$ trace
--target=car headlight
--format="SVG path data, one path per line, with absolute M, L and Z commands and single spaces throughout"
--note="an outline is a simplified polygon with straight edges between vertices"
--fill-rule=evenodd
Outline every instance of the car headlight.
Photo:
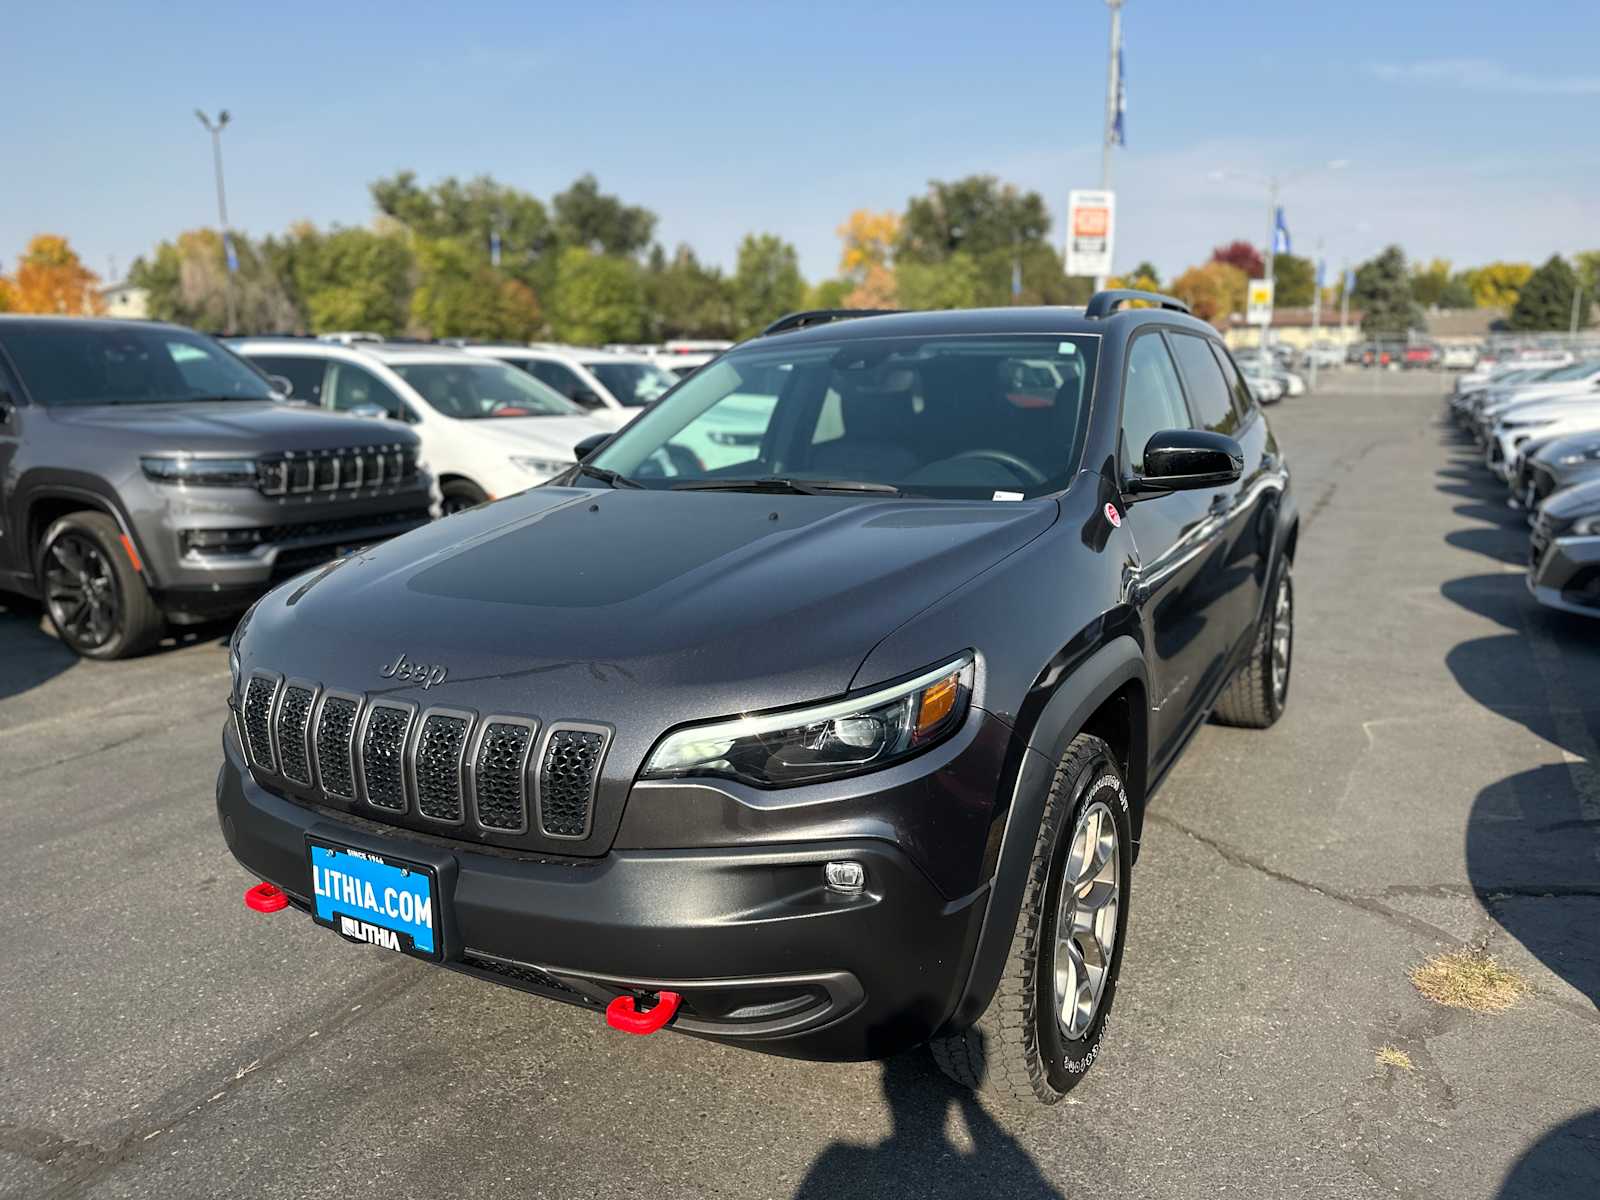
M 552 477 L 573 466 L 573 461 L 563 461 L 530 456 L 511 455 L 509 460 L 516 466 L 542 478 Z
M 1580 519 L 1574 523 L 1571 531 L 1574 536 L 1593 536 L 1600 535 L 1600 512 Z
M 1579 465 L 1587 461 L 1595 461 L 1600 460 L 1600 442 L 1581 450 L 1562 455 L 1556 460 L 1558 465 L 1567 466 Z
M 974 671 L 973 656 L 966 654 L 909 680 L 866 694 L 802 708 L 688 726 L 665 735 L 650 755 L 640 777 L 657 779 L 690 776 L 720 776 L 762 787 L 786 786 L 846 776 L 880 768 L 905 759 L 937 744 L 960 726 L 969 707 Z
M 141 456 L 141 463 L 145 477 L 160 483 L 195 486 L 256 486 L 258 479 L 257 461 L 250 458 L 208 458 L 185 455 Z

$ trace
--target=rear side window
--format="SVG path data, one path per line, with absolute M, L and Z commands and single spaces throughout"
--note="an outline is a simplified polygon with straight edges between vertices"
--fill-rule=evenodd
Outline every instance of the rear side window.
M 251 361 L 269 374 L 281 376 L 291 383 L 291 396 L 294 400 L 312 404 L 321 404 L 326 362 L 320 359 L 292 356 L 272 356 L 250 355 Z
M 546 360 L 534 360 L 526 367 L 535 377 L 569 399 L 581 404 L 586 409 L 600 406 L 599 398 L 588 395 L 579 400 L 579 393 L 588 391 L 578 376 L 564 365 Z
M 405 405 L 391 389 L 368 371 L 348 363 L 334 362 L 331 366 L 331 379 L 329 385 L 331 395 L 330 406 L 337 411 L 369 413 L 374 406 L 382 410 L 388 417 L 399 420 L 407 420 L 408 414 Z
M 1144 448 L 1155 433 L 1165 430 L 1190 428 L 1192 423 L 1185 404 L 1177 373 L 1162 337 L 1156 334 L 1147 334 L 1136 339 L 1129 353 L 1124 382 L 1122 421 L 1125 451 L 1134 472 L 1142 471 Z
M 1249 416 L 1255 405 L 1254 397 L 1247 384 L 1242 378 L 1229 354 L 1219 346 L 1213 345 L 1211 348 L 1228 384 L 1235 410 L 1239 417 L 1241 423 Z
M 1230 435 L 1238 428 L 1239 418 L 1233 406 L 1230 390 L 1206 339 L 1189 334 L 1173 333 L 1169 336 L 1187 386 L 1190 402 L 1202 427 L 1213 432 Z

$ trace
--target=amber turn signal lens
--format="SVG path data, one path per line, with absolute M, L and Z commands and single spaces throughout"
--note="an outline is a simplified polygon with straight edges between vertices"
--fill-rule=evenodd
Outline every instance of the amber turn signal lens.
M 960 688 L 960 673 L 956 672 L 945 678 L 934 683 L 923 691 L 919 704 L 915 726 L 914 739 L 919 741 L 934 733 L 955 708 Z

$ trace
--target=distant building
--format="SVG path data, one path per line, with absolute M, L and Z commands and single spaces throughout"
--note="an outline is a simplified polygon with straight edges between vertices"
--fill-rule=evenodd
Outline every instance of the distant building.
M 146 319 L 149 314 L 149 295 L 148 290 L 125 281 L 101 289 L 99 294 L 106 308 L 105 316 L 130 319 Z
M 1337 304 L 1323 307 L 1320 316 L 1320 327 L 1313 327 L 1312 310 L 1309 306 L 1274 309 L 1272 320 L 1272 339 L 1274 343 L 1301 349 L 1317 342 L 1346 346 L 1361 340 L 1360 326 L 1363 311 L 1352 307 L 1348 315 L 1348 326 L 1342 338 L 1340 327 L 1340 311 Z M 1245 315 L 1236 313 L 1230 316 L 1224 338 L 1227 345 L 1235 349 L 1257 346 L 1260 340 L 1260 327 L 1246 324 Z

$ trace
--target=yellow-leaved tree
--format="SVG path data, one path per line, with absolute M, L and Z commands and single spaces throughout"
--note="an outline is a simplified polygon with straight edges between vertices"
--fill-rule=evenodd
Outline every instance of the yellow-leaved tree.
M 23 313 L 67 315 L 95 315 L 104 311 L 104 304 L 98 293 L 99 277 L 85 267 L 66 239 L 52 234 L 39 234 L 31 239 L 12 276 L 0 278 L 0 307 Z
M 895 245 L 900 233 L 900 217 L 892 211 L 877 213 L 859 208 L 836 230 L 843 243 L 840 264 L 841 275 L 852 287 L 843 300 L 846 307 L 867 308 L 893 308 L 897 302 L 897 288 L 892 259 Z

